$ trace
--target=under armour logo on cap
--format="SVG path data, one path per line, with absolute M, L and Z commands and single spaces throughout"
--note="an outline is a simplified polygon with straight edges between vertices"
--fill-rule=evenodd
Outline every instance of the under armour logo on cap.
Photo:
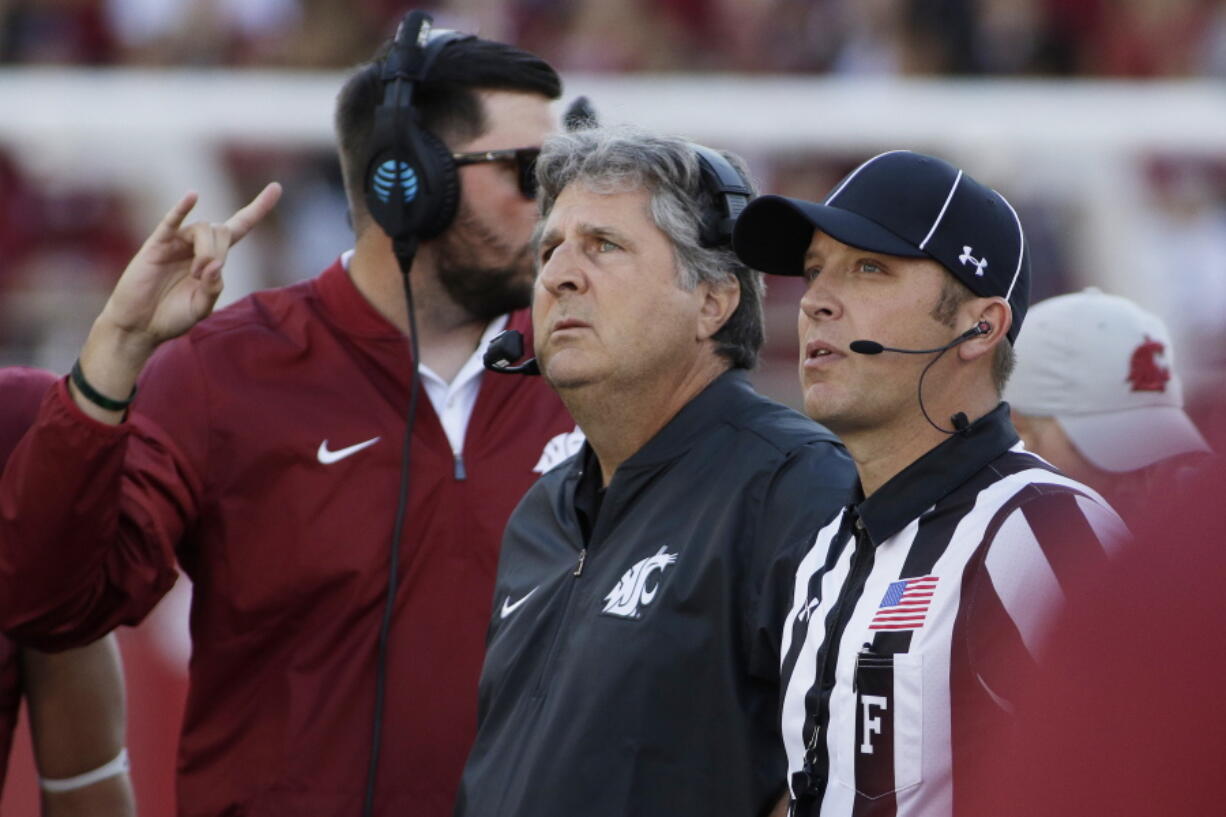
M 816 228 L 847 245 L 882 254 L 935 260 L 980 297 L 1000 296 L 1009 302 L 1014 318 L 1006 337 L 1015 341 L 1029 302 L 1029 255 L 1021 222 L 1010 203 L 1002 196 L 942 159 L 899 149 L 870 158 L 840 182 L 823 203 L 767 195 L 752 201 L 737 221 L 732 243 L 740 259 L 751 267 L 773 274 L 802 275 L 803 259 Z
M 986 257 L 982 259 L 976 259 L 971 255 L 972 247 L 964 245 L 962 254 L 959 257 L 959 261 L 963 264 L 973 264 L 976 268 L 975 276 L 982 277 L 988 265 Z

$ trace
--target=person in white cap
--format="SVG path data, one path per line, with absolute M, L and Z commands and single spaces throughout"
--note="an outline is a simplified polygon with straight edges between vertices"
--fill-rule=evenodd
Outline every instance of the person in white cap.
M 1077 480 L 1091 485 L 1126 514 L 1154 489 L 1193 471 L 1196 461 L 1211 450 L 1183 408 L 1182 383 L 1175 369 L 1169 331 L 1160 319 L 1125 298 L 1089 288 L 1081 292 L 1054 297 L 1033 306 L 1015 349 L 1018 363 L 1004 395 L 1012 410 L 1013 422 L 1026 447 Z

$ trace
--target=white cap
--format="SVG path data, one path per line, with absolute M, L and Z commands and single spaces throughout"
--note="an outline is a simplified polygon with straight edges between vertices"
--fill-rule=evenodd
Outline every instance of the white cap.
M 1020 414 L 1055 417 L 1077 450 L 1099 469 L 1114 472 L 1133 471 L 1182 453 L 1211 451 L 1208 445 L 1184 411 L 1181 380 L 1175 371 L 1169 331 L 1160 319 L 1124 298 L 1089 288 L 1082 292 L 1050 298 L 1032 306 L 1016 344 L 1017 367 L 1005 390 L 1005 398 Z

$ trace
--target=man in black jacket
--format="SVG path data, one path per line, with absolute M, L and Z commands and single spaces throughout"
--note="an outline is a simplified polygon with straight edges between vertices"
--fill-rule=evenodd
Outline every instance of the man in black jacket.
M 780 603 L 759 591 L 792 542 L 804 544 L 849 496 L 855 472 L 843 448 L 826 429 L 754 392 L 747 379 L 762 340 L 761 280 L 729 250 L 731 220 L 752 193 L 731 158 L 686 142 L 629 131 L 589 130 L 549 139 L 540 157 L 541 209 L 533 315 L 539 366 L 587 436 L 582 451 L 541 477 L 512 516 L 505 534 L 480 694 L 478 738 L 465 770 L 457 815 L 464 817 L 764 815 L 780 797 L 785 766 L 777 729 Z

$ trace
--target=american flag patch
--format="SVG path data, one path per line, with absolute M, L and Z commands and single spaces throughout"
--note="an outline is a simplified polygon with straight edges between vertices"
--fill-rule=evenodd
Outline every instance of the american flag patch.
M 923 626 L 927 612 L 936 588 L 939 578 L 935 576 L 909 578 L 890 583 L 876 613 L 869 626 L 869 630 L 914 630 Z

